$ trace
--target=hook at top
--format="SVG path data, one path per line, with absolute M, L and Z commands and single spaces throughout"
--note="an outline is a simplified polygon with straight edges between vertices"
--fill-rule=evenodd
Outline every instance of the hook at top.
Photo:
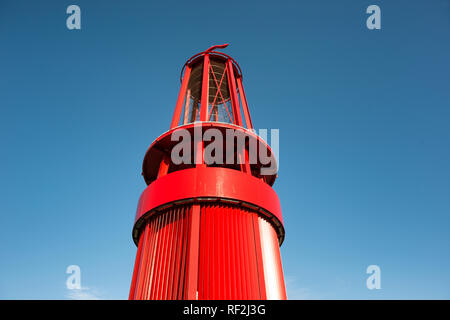
M 213 50 L 218 49 L 222 49 L 227 48 L 229 44 L 227 43 L 225 44 L 212 46 L 205 51 L 198 53 L 187 60 L 185 64 L 183 66 L 181 70 L 180 77 L 180 82 L 182 82 L 183 77 L 183 73 L 187 65 L 189 65 L 198 58 L 209 54 L 212 52 L 216 55 L 224 57 L 229 60 L 232 61 L 233 65 L 237 68 L 237 75 L 242 78 L 242 72 L 238 64 L 233 58 L 226 54 L 221 52 L 217 52 Z
M 211 47 L 207 49 L 204 53 L 208 53 L 215 50 L 216 49 L 222 49 L 226 48 L 229 44 L 227 42 L 226 44 L 220 45 L 216 45 Z

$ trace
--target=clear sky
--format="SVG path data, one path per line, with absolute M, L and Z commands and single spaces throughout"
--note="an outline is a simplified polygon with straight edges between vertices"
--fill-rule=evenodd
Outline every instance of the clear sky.
M 281 201 L 287 235 L 281 250 L 289 297 L 303 299 L 371 299 L 450 298 L 450 0 L 416 1 L 192 1 L 42 1 L 0 0 L 0 299 L 58 299 L 77 298 L 65 288 L 67 265 L 80 265 L 83 290 L 77 296 L 105 299 L 127 299 L 136 251 L 131 235 L 137 201 L 146 184 L 140 175 L 144 153 L 155 138 L 168 130 L 178 93 L 180 70 L 187 58 L 215 44 L 231 43 L 225 52 L 235 58 L 243 69 L 244 84 L 255 128 L 280 129 L 280 172 L 274 187 Z M 81 6 L 81 30 L 66 29 L 66 8 L 72 3 Z M 381 7 L 381 30 L 366 29 L 366 8 L 373 3 Z M 366 289 L 366 267 L 373 264 L 381 267 L 381 290 Z

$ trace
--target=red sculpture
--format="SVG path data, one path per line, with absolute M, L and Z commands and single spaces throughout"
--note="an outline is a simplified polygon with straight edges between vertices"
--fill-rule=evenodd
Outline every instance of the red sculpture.
M 284 230 L 279 200 L 272 187 L 277 176 L 275 171 L 267 170 L 267 161 L 263 162 L 258 156 L 262 151 L 273 165 L 275 159 L 269 146 L 254 132 L 243 87 L 240 67 L 230 56 L 214 50 L 228 45 L 213 47 L 190 58 L 183 67 L 181 87 L 169 131 L 157 138 L 147 151 L 143 163 L 143 176 L 147 186 L 140 198 L 133 230 L 133 238 L 138 247 L 130 292 L 129 299 L 286 299 L 286 295 L 279 248 L 284 238 Z M 180 148 L 180 135 L 185 135 L 184 148 Z M 222 150 L 224 161 L 216 161 Z M 229 137 L 242 143 L 229 143 Z M 176 156 L 188 161 L 179 161 Z M 214 142 L 216 149 L 211 152 Z M 209 159 L 205 152 L 210 151 Z

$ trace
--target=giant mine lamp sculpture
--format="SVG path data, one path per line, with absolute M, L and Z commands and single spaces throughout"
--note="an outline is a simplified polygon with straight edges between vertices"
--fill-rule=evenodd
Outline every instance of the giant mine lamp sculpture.
M 241 69 L 233 58 L 216 50 L 227 45 L 213 47 L 190 58 L 182 69 L 181 86 L 169 131 L 163 134 L 153 142 L 144 157 L 142 173 L 147 186 L 140 197 L 132 235 L 138 249 L 128 299 L 286 299 L 286 295 L 279 248 L 284 238 L 284 230 L 279 199 L 272 187 L 277 176 L 276 172 L 262 173 L 268 164 L 259 158 L 262 149 L 271 162 L 275 163 L 273 152 L 265 141 L 254 133 L 243 85 Z M 206 150 L 211 151 L 212 143 L 223 145 L 223 161 L 206 161 Z M 186 148 L 180 152 L 180 132 L 189 137 Z M 234 133 L 233 142 L 240 141 L 244 143 L 229 144 L 229 132 Z M 181 162 L 173 157 L 177 154 L 190 161 Z M 213 138 L 211 132 L 216 136 L 222 134 L 223 142 Z M 211 153 L 217 158 L 220 154 L 217 149 Z

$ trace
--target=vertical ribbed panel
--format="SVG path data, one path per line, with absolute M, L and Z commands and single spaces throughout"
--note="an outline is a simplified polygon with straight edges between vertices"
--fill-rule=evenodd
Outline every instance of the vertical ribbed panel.
M 264 272 L 261 253 L 254 229 L 254 220 L 258 214 L 238 207 L 213 203 L 202 205 L 201 210 L 200 231 L 198 299 L 265 299 L 265 285 L 260 283 L 260 274 Z
M 276 231 L 270 223 L 256 212 L 232 205 L 216 203 L 205 203 L 200 205 L 199 236 L 199 246 L 189 244 L 189 234 L 193 227 L 191 219 L 192 206 L 173 207 L 151 218 L 147 223 L 140 237 L 130 294 L 130 299 L 188 299 L 186 277 L 189 264 L 188 258 L 189 250 L 198 251 L 198 267 L 194 264 L 190 264 L 191 268 L 195 266 L 194 272 L 198 272 L 197 299 L 286 299 L 278 241 Z
M 168 210 L 150 219 L 141 235 L 138 249 L 130 294 L 130 299 L 183 299 L 186 264 L 187 241 L 189 218 L 189 207 L 176 207 Z
M 283 274 L 282 269 L 281 259 L 277 235 L 273 227 L 266 219 L 259 217 L 259 226 L 264 270 L 266 290 L 267 300 L 283 300 L 287 299 Z

